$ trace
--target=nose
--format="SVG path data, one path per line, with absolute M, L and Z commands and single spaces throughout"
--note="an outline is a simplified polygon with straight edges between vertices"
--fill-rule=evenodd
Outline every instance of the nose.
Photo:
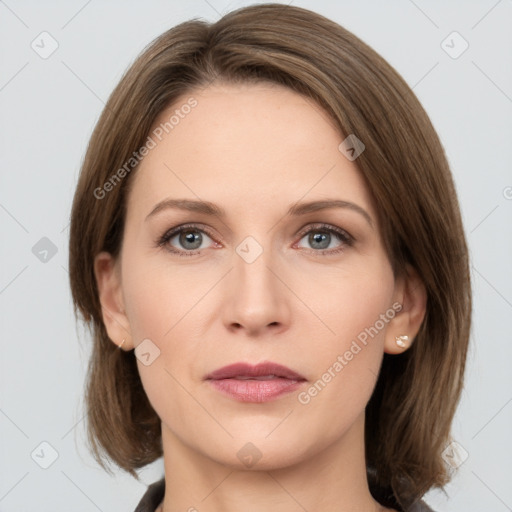
M 281 266 L 271 254 L 270 250 L 265 250 L 253 261 L 247 260 L 237 254 L 233 255 L 233 268 L 226 277 L 224 301 L 222 309 L 223 321 L 227 329 L 233 332 L 244 331 L 247 336 L 255 337 L 284 332 L 289 327 L 290 315 L 290 291 L 286 284 L 286 278 Z

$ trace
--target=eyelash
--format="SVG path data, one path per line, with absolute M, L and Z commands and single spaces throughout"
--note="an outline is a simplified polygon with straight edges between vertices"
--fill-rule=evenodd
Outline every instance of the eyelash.
M 312 232 L 316 232 L 329 233 L 333 234 L 342 242 L 341 246 L 335 249 L 329 249 L 317 250 L 311 249 L 315 254 L 328 255 L 332 255 L 337 254 L 345 250 L 346 246 L 353 246 L 355 239 L 345 231 L 339 228 L 327 224 L 319 223 L 312 226 L 307 230 L 299 232 L 300 240 Z M 191 231 L 193 230 L 204 233 L 214 240 L 213 234 L 203 226 L 200 227 L 196 224 L 186 224 L 168 230 L 157 242 L 157 247 L 163 247 L 170 252 L 179 256 L 192 256 L 200 253 L 201 250 L 194 252 L 183 250 L 178 250 L 166 245 L 172 238 L 184 231 Z

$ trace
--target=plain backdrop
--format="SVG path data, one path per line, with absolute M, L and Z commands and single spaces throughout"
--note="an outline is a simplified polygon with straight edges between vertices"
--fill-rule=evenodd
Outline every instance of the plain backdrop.
M 84 447 L 83 379 L 90 351 L 89 335 L 73 318 L 68 281 L 68 226 L 71 202 L 86 144 L 105 102 L 127 67 L 153 38 L 180 22 L 197 16 L 213 22 L 228 11 L 254 2 L 217 0 L 165 1 L 26 1 L 0 0 L 0 213 L 1 231 L 0 300 L 1 322 L 0 385 L 0 511 L 132 511 L 149 484 L 161 476 L 163 462 L 157 461 L 140 472 L 142 484 L 118 470 L 113 478 L 98 467 Z M 474 296 L 474 317 L 465 388 L 453 426 L 453 435 L 467 455 L 444 492 L 430 491 L 425 499 L 437 512 L 512 511 L 512 428 L 512 338 L 509 331 L 512 314 L 512 65 L 512 0 L 446 1 L 407 0 L 375 1 L 295 0 L 292 4 L 312 9 L 338 22 L 374 48 L 404 77 L 424 106 L 443 142 L 455 179 L 471 255 Z

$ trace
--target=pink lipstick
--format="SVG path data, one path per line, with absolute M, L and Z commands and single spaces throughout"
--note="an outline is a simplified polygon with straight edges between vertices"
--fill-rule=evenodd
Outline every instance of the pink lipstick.
M 274 400 L 299 388 L 306 380 L 303 376 L 282 365 L 270 362 L 266 362 L 255 365 L 240 362 L 223 367 L 209 374 L 205 377 L 215 389 L 238 401 L 259 403 Z

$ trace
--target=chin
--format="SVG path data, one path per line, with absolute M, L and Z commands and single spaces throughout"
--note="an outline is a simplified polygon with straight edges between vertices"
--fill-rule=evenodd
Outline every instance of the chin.
M 306 459 L 314 450 L 299 433 L 293 434 L 288 431 L 283 435 L 276 435 L 274 439 L 265 438 L 266 434 L 262 435 L 261 430 L 257 432 L 246 431 L 240 434 L 233 432 L 233 438 L 227 439 L 216 439 L 211 441 L 210 450 L 203 448 L 202 453 L 217 463 L 234 470 L 265 471 L 283 469 L 298 464 Z M 216 447 L 215 451 L 211 450 L 212 445 Z

